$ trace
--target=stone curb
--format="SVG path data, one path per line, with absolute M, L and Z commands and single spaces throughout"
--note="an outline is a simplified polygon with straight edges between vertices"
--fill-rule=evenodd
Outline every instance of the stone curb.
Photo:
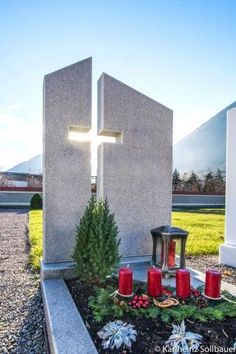
M 63 279 L 45 279 L 41 281 L 42 293 L 45 313 L 48 337 L 51 354 L 98 354 L 97 350 L 79 313 Z

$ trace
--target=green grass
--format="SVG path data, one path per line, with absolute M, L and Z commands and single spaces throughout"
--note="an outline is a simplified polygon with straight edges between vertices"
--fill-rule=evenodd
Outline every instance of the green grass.
M 172 214 L 172 225 L 182 228 L 190 232 L 187 241 L 187 255 L 195 255 L 218 254 L 219 245 L 223 243 L 224 227 L 224 216 L 225 212 L 224 209 L 193 209 L 195 210 L 174 211 Z M 39 269 L 40 265 L 40 259 L 42 256 L 42 210 L 33 210 L 29 212 L 29 236 L 31 245 L 30 256 L 30 262 L 35 269 Z
M 175 211 L 172 214 L 172 225 L 188 230 L 189 234 L 186 247 L 187 255 L 199 255 L 214 254 L 218 254 L 219 246 L 221 244 L 224 242 L 224 233 L 225 209 L 197 209 L 193 210 Z
M 33 268 L 35 269 L 39 269 L 40 267 L 40 260 L 42 256 L 42 233 L 43 235 L 42 228 L 42 210 L 31 210 L 29 213 L 29 221 L 28 225 L 29 233 L 29 237 L 31 246 L 30 251 L 30 262 Z

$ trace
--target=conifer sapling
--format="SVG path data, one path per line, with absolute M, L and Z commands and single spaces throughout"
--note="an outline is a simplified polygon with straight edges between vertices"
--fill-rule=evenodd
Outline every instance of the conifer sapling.
M 118 251 L 120 240 L 118 237 L 118 228 L 113 214 L 111 214 L 107 200 L 100 199 L 97 201 L 92 197 L 89 202 L 76 230 L 76 242 L 73 255 L 73 258 L 76 264 L 76 270 L 79 277 L 83 280 L 88 282 L 101 283 L 111 274 L 118 265 L 120 258 Z

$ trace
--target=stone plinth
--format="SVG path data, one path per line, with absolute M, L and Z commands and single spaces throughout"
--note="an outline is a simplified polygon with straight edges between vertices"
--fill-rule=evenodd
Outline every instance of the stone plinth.
M 227 112 L 227 127 L 226 150 L 226 205 L 225 228 L 225 243 L 220 246 L 220 252 L 219 259 L 220 263 L 225 264 L 236 267 L 236 107 Z

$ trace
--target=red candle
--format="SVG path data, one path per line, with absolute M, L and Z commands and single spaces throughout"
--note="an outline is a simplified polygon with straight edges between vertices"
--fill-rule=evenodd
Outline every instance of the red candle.
M 168 264 L 170 267 L 174 267 L 175 265 L 175 257 L 176 243 L 175 241 L 171 241 L 169 244 L 169 251 Z
M 131 269 L 127 267 L 125 268 L 121 268 L 119 271 L 119 294 L 123 296 L 131 296 L 133 292 L 133 274 L 132 269 Z
M 221 273 L 215 270 L 208 270 L 207 272 L 206 270 L 205 285 L 205 295 L 211 298 L 220 298 L 221 294 Z
M 162 274 L 161 270 L 157 269 L 154 267 L 149 269 L 148 270 L 148 294 L 153 297 L 156 297 L 161 295 L 162 293 Z
M 172 240 L 172 241 L 169 242 L 168 255 L 168 266 L 170 267 L 174 267 L 175 265 L 175 260 L 176 246 L 176 242 Z M 163 245 L 162 243 L 162 247 L 161 258 L 163 264 L 164 251 L 163 246 Z
M 190 296 L 191 295 L 190 278 L 190 272 L 186 269 L 178 269 L 176 272 L 176 296 L 184 299 Z

